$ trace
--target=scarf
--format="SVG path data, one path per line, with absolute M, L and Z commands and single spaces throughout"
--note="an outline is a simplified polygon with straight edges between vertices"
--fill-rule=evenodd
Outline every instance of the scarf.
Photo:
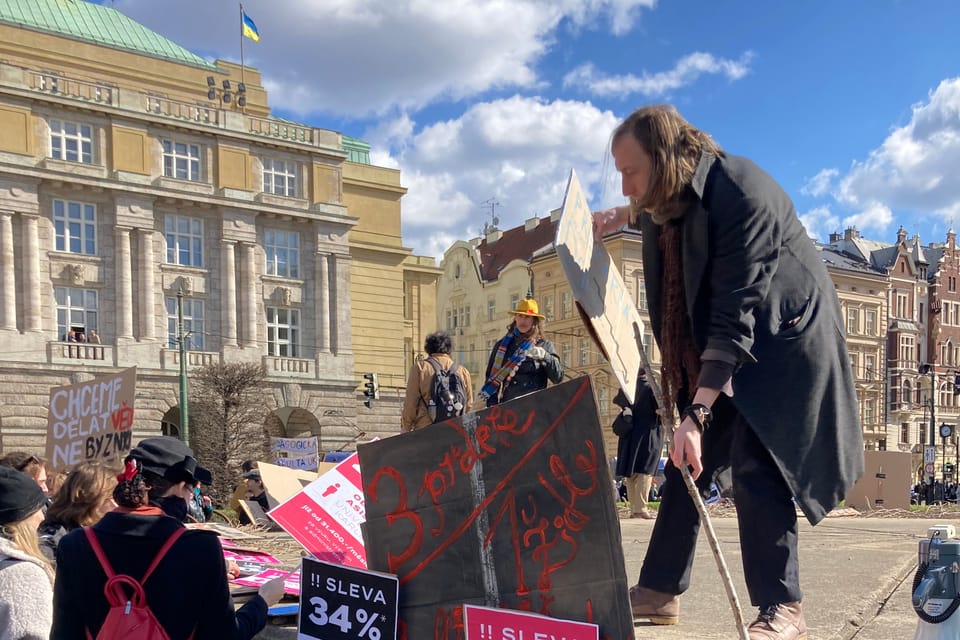
M 501 341 L 494 356 L 490 374 L 479 395 L 482 401 L 496 395 L 504 387 L 503 382 L 513 376 L 518 366 L 526 358 L 526 353 L 533 344 L 532 336 L 524 338 L 522 334 L 515 328 L 507 333 Z M 509 347 L 515 339 L 523 339 L 513 354 L 508 359 L 506 355 Z
M 696 388 L 700 370 L 699 354 L 691 335 L 684 288 L 680 234 L 680 222 L 670 221 L 660 227 L 659 247 L 663 260 L 662 289 L 663 293 L 662 357 L 661 371 L 666 401 L 687 405 Z M 686 386 L 689 398 L 679 398 L 680 390 L 684 385 L 683 375 L 686 374 Z

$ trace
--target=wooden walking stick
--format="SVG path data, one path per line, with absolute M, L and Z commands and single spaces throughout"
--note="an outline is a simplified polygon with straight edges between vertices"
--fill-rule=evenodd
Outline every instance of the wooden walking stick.
M 748 634 L 739 601 L 727 566 L 722 554 L 717 537 L 705 505 L 686 464 L 681 464 L 680 471 L 689 494 L 697 510 L 703 525 L 729 601 L 733 612 L 738 631 L 738 635 L 741 640 L 749 640 Z M 644 368 L 649 374 L 647 380 L 657 402 L 662 424 L 666 427 L 668 450 L 674 439 L 674 433 L 678 425 L 675 416 L 675 408 L 672 403 L 666 403 L 661 388 L 653 373 L 643 342 L 639 327 L 634 321 L 633 325 L 634 335 Z

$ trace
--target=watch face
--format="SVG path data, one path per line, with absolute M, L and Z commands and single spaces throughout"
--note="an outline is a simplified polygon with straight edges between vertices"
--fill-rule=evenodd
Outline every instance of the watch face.
M 940 427 L 940 435 L 944 438 L 950 437 L 953 432 L 953 427 L 948 424 L 942 424 Z

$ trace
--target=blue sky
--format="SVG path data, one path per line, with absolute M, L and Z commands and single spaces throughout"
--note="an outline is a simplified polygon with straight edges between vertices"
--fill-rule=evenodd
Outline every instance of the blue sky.
M 502 229 L 559 206 L 568 171 L 575 168 L 596 208 L 623 202 L 607 148 L 611 129 L 634 108 L 650 103 L 671 102 L 695 125 L 712 134 L 728 152 L 751 157 L 777 179 L 793 199 L 810 234 L 821 239 L 852 224 L 870 239 L 893 243 L 899 225 L 926 243 L 943 241 L 947 228 L 960 225 L 960 37 L 960 4 L 952 1 L 812 0 L 803 2 L 659 0 L 247 0 L 243 6 L 259 27 L 261 42 L 245 44 L 245 62 L 261 70 L 274 113 L 365 139 L 372 144 L 374 163 L 400 168 L 408 193 L 403 199 L 404 243 L 417 253 L 439 257 L 454 240 L 476 237 L 491 212 L 484 202 L 494 198 Z M 228 0 L 117 0 L 106 3 L 185 47 L 208 58 L 239 59 L 238 5 Z

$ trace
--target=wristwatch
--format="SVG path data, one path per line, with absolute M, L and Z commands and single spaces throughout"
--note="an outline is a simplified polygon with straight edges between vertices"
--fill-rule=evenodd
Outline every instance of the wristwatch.
M 690 417 L 701 433 L 702 433 L 708 428 L 713 416 L 710 408 L 705 405 L 699 403 L 695 403 L 688 406 L 683 410 L 682 415 Z

